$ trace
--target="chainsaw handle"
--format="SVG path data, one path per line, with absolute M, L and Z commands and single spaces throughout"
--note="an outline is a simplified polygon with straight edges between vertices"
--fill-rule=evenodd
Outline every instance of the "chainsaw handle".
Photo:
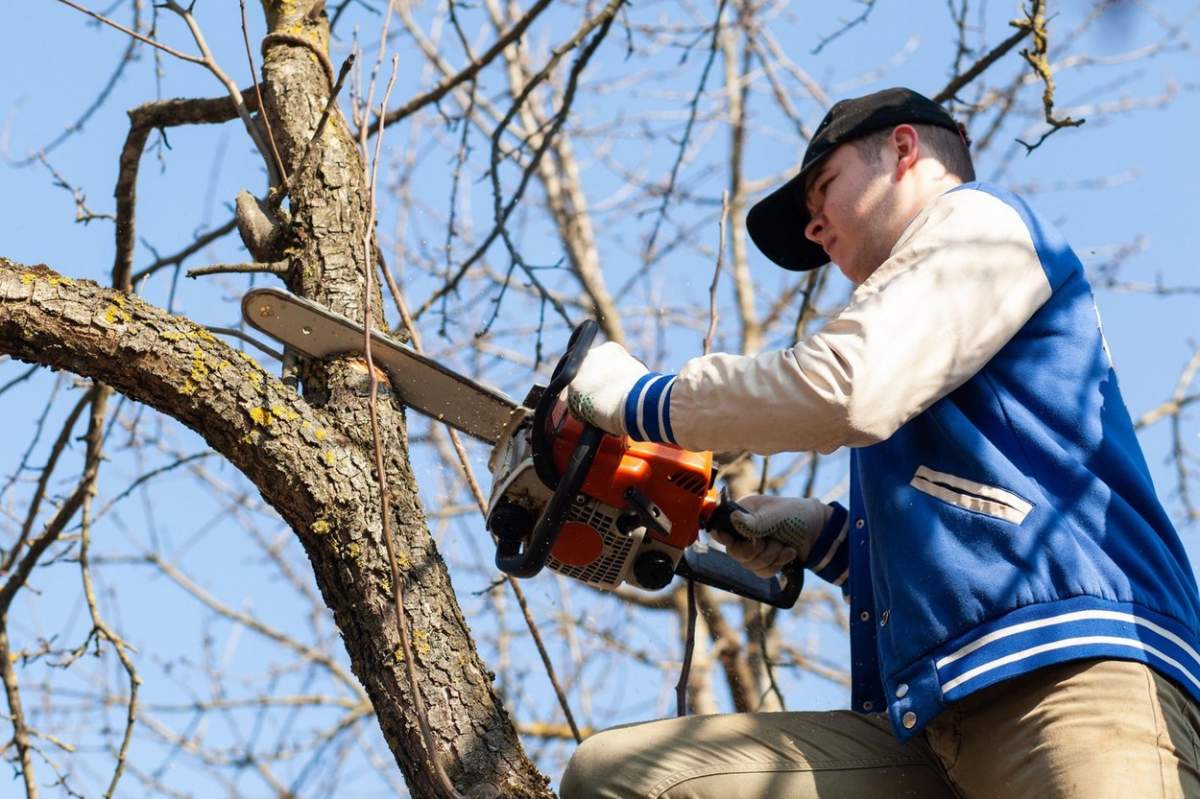
M 572 381 L 577 374 L 599 330 L 599 326 L 597 322 L 591 319 L 585 319 L 572 332 L 565 350 L 553 372 L 547 393 L 556 395 Z
M 599 330 L 599 326 L 593 319 L 586 319 L 573 330 L 564 353 L 556 365 L 549 383 L 535 405 L 532 423 L 531 443 L 535 472 L 546 487 L 555 492 L 561 484 L 560 476 L 554 464 L 549 426 L 550 414 L 558 400 L 559 396 L 575 377 Z M 604 434 L 598 428 L 583 422 L 585 435 L 595 429 L 599 437 Z
M 759 577 L 728 554 L 697 543 L 688 548 L 679 562 L 676 573 L 692 578 L 698 582 L 782 609 L 789 609 L 794 606 L 803 588 L 805 564 L 798 558 L 794 559 L 772 578 Z M 720 502 L 704 524 L 706 529 L 715 530 L 740 538 L 745 538 L 732 524 L 730 517 L 733 511 L 746 510 L 735 501 L 723 495 Z
M 575 377 L 600 327 L 594 320 L 587 319 L 574 329 L 564 353 L 555 367 L 550 382 L 539 399 L 534 410 L 531 439 L 535 471 L 545 485 L 553 490 L 553 494 L 536 523 L 522 552 L 520 541 L 502 541 L 498 543 L 495 562 L 499 570 L 516 577 L 527 578 L 536 575 L 544 567 L 571 506 L 577 497 L 605 434 L 601 429 L 586 423 L 563 473 L 559 474 L 554 464 L 552 446 L 548 429 L 550 413 L 562 392 Z

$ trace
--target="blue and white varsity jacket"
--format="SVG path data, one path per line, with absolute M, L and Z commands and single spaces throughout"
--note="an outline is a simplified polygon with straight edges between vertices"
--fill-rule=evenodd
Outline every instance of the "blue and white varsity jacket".
M 647 374 L 627 396 L 625 422 L 633 438 L 674 443 L 689 449 L 829 452 L 842 446 L 852 447 L 849 510 L 838 506 L 808 555 L 808 567 L 847 592 L 851 607 L 852 707 L 860 712 L 887 712 L 898 739 L 907 741 L 951 703 L 987 686 L 1052 664 L 1089 657 L 1143 661 L 1200 699 L 1200 600 L 1185 550 L 1158 500 L 1114 374 L 1084 268 L 1061 234 L 1013 194 L 990 184 L 971 182 L 936 198 L 909 224 L 886 262 L 853 292 L 848 305 L 819 331 L 789 350 L 747 357 L 718 354 L 690 360 L 677 375 Z

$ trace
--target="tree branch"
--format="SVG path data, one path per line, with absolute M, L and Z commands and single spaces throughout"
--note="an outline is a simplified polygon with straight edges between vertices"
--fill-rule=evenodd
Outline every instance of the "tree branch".
M 138 280 L 165 264 L 157 264 L 132 276 L 135 236 L 136 184 L 141 157 L 149 134 L 153 129 L 193 124 L 215 124 L 230 121 L 238 116 L 232 98 L 226 97 L 191 99 L 176 99 L 147 103 L 128 112 L 131 126 L 120 154 L 118 180 L 114 193 L 116 200 L 116 250 L 113 269 L 113 285 L 128 290 Z M 226 229 L 219 229 L 211 234 L 213 239 L 232 230 L 231 222 Z M 252 110 L 257 110 L 257 98 L 251 95 Z M 179 260 L 195 251 L 183 253 Z
M 128 28 L 98 13 L 92 11 L 69 0 L 57 0 L 61 3 L 92 17 L 100 22 L 116 29 L 135 39 L 145 43 L 184 61 L 204 66 L 204 59 L 178 51 L 153 39 Z
M 45 266 L 27 266 L 0 257 L 0 354 L 89 376 L 182 422 L 240 470 L 293 530 L 307 553 L 326 604 L 332 609 L 356 675 L 367 690 L 393 753 L 419 786 L 425 775 L 407 761 L 417 723 L 409 699 L 390 596 L 393 589 L 383 552 L 380 509 L 370 498 L 374 478 L 370 454 L 350 436 L 365 418 L 317 409 L 259 366 L 200 327 L 131 296 L 57 274 Z M 404 537 L 398 557 L 406 580 L 415 586 L 404 608 L 422 634 L 412 656 L 423 685 L 453 680 L 455 695 L 439 693 L 431 714 L 462 714 L 460 726 L 437 729 L 454 747 L 453 777 L 469 786 L 493 786 L 500 794 L 550 798 L 544 780 L 528 762 L 474 647 L 444 568 L 414 497 L 396 494 L 385 511 L 402 520 Z M 338 360 L 326 367 L 354 372 L 351 364 Z M 347 396 L 359 403 L 354 385 L 348 385 Z M 487 751 L 472 749 L 486 735 Z M 74 511 L 65 504 L 61 516 Z
M 458 73 L 446 77 L 434 88 L 410 100 L 402 107 L 387 113 L 383 118 L 383 126 L 389 125 L 404 119 L 427 105 L 437 102 L 448 93 L 463 83 L 472 79 L 487 66 L 508 46 L 518 40 L 542 11 L 549 6 L 552 0 L 537 0 L 523 16 L 504 34 L 499 37 L 488 50 Z M 368 127 L 379 130 L 379 120 L 377 116 Z

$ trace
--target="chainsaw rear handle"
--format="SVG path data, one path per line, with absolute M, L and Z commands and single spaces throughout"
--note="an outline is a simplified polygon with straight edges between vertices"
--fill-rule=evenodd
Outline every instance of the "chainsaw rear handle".
M 804 576 L 804 563 L 798 558 L 789 563 L 779 574 L 769 578 L 759 577 L 726 553 L 696 543 L 686 550 L 677 567 L 676 573 L 710 586 L 782 609 L 789 609 L 795 605 L 803 588 Z M 740 538 L 744 538 L 733 525 L 730 518 L 732 512 L 745 509 L 733 500 L 724 497 L 705 523 L 706 529 L 719 531 Z
M 521 541 L 500 539 L 497 545 L 496 564 L 500 570 L 515 577 L 526 578 L 536 575 L 544 567 L 572 504 L 576 499 L 598 451 L 605 433 L 599 428 L 584 422 L 582 433 L 563 473 L 559 474 L 553 460 L 552 442 L 548 430 L 549 417 L 561 393 L 575 377 L 600 328 L 595 321 L 587 319 L 574 329 L 564 353 L 555 367 L 550 382 L 535 405 L 532 423 L 532 450 L 535 470 L 541 480 L 553 493 L 521 550 Z

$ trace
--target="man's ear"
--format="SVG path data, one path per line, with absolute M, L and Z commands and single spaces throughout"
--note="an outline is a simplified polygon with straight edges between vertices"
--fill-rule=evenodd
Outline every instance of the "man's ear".
M 921 141 L 918 132 L 911 124 L 901 124 L 894 128 L 889 139 L 889 143 L 897 160 L 894 170 L 894 178 L 898 180 L 904 176 L 915 164 L 920 156 Z

